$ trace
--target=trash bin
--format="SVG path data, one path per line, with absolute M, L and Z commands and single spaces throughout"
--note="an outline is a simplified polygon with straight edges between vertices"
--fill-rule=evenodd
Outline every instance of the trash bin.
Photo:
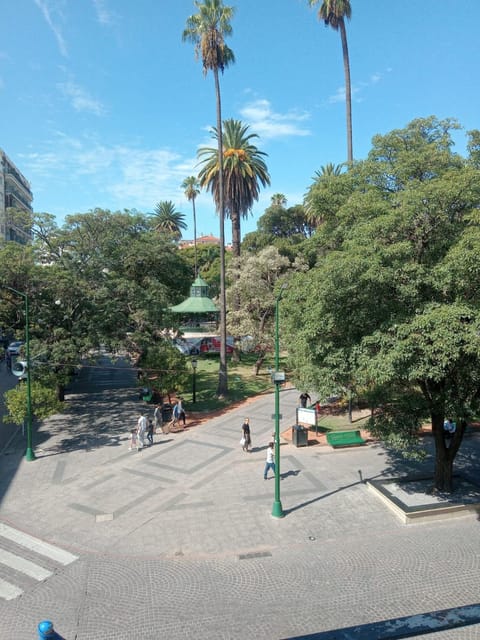
M 298 447 L 304 446 L 308 446 L 308 429 L 300 425 L 293 425 L 292 430 L 292 444 Z

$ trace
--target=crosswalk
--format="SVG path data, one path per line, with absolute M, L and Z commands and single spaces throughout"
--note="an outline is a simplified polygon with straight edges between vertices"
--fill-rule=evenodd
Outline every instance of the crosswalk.
M 42 581 L 51 576 L 58 565 L 66 566 L 78 559 L 77 556 L 61 548 L 0 522 L 0 599 L 9 600 L 15 599 L 24 592 L 25 579 L 37 581 Z M 14 584 L 14 577 L 18 577 L 17 584 Z

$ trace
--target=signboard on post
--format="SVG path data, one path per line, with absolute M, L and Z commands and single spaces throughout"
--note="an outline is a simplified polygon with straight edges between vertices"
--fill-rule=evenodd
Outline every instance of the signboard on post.
M 302 422 L 300 423 L 305 423 L 311 425 L 316 425 L 316 413 L 315 409 L 297 408 L 297 423 Z

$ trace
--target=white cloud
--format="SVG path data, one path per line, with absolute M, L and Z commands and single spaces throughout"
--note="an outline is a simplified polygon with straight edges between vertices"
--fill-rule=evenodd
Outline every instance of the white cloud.
M 68 58 L 67 46 L 60 27 L 57 22 L 56 17 L 62 19 L 63 15 L 61 10 L 62 0 L 54 2 L 53 0 L 33 0 L 42 13 L 44 18 L 55 37 L 57 41 L 61 55 Z M 53 14 L 56 14 L 54 19 Z
M 93 4 L 97 17 L 99 23 L 104 26 L 110 26 L 114 24 L 116 20 L 115 15 L 107 6 L 106 0 L 92 0 Z
M 310 130 L 299 125 L 310 117 L 306 112 L 301 113 L 293 110 L 283 114 L 274 112 L 269 101 L 265 99 L 257 99 L 245 105 L 239 112 L 245 120 L 247 120 L 253 131 L 262 137 L 270 139 L 274 138 L 294 136 L 306 136 L 310 135 Z
M 76 111 L 83 112 L 89 112 L 98 115 L 102 115 L 105 113 L 105 109 L 101 102 L 91 97 L 87 91 L 72 81 L 69 81 L 64 83 L 58 83 L 58 87 L 66 97 L 70 99 L 72 105 Z
M 70 190 L 84 196 L 85 192 L 89 192 L 89 198 L 95 202 L 91 206 L 104 206 L 114 209 L 127 207 L 150 211 L 159 200 L 170 199 L 177 202 L 184 198 L 180 185 L 186 176 L 196 173 L 195 169 L 196 159 L 184 157 L 168 149 L 143 149 L 136 145 L 117 144 L 113 145 L 105 144 L 92 137 L 73 138 L 60 131 L 55 131 L 55 137 L 49 143 L 45 151 L 22 155 L 22 166 L 37 190 L 46 192 L 52 183 L 68 185 Z
M 377 72 L 372 73 L 367 81 L 360 81 L 351 86 L 352 101 L 361 102 L 365 99 L 361 96 L 362 91 L 372 86 L 377 84 L 383 80 L 385 76 L 385 73 L 376 71 Z M 335 93 L 327 98 L 327 104 L 333 104 L 341 102 L 345 102 L 345 86 L 340 86 Z M 392 69 L 387 67 L 386 73 L 390 73 Z

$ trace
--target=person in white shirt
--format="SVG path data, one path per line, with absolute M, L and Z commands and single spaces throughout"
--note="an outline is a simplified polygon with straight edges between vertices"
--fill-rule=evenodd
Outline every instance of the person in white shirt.
M 137 449 L 140 449 L 144 447 L 144 438 L 147 427 L 147 419 L 144 413 L 142 413 L 138 420 L 137 425 Z
M 270 442 L 267 449 L 265 469 L 264 470 L 264 479 L 266 480 L 269 469 L 273 469 L 272 470 L 275 475 L 275 464 L 274 457 L 275 459 L 274 448 L 274 443 Z

